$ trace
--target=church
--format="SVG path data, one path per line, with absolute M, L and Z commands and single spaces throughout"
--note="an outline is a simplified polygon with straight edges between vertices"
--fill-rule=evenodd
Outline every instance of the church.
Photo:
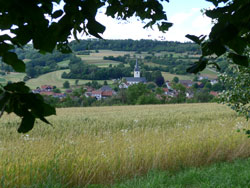
M 123 80 L 125 79 L 128 85 L 131 85 L 141 83 L 146 83 L 146 78 L 144 77 L 140 77 L 140 69 L 138 63 L 138 62 L 136 59 L 136 64 L 134 70 L 134 77 L 124 77 Z

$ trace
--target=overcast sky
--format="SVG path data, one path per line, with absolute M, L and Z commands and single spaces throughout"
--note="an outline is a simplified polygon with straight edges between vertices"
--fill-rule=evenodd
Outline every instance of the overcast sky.
M 106 30 L 103 35 L 103 38 L 108 39 L 154 39 L 158 40 L 179 41 L 189 41 L 185 36 L 187 34 L 192 34 L 196 35 L 207 34 L 211 31 L 211 20 L 207 17 L 202 15 L 201 9 L 206 8 L 212 7 L 212 4 L 203 0 L 170 0 L 170 3 L 164 3 L 164 9 L 167 13 L 168 21 L 175 24 L 170 28 L 168 32 L 164 33 L 159 32 L 155 26 L 154 30 L 148 29 L 143 29 L 144 24 L 143 24 L 135 18 L 131 18 L 127 23 L 122 23 L 118 21 L 106 16 L 102 13 L 98 14 L 96 18 L 101 23 L 106 26 Z
M 100 23 L 106 26 L 106 30 L 102 36 L 105 39 L 132 39 L 136 40 L 143 39 L 162 40 L 175 41 L 179 41 L 183 42 L 186 41 L 190 41 L 184 36 L 187 34 L 199 35 L 204 34 L 208 34 L 211 29 L 211 20 L 201 14 L 201 9 L 212 7 L 212 3 L 210 3 L 204 0 L 170 0 L 170 3 L 164 2 L 164 9 L 167 13 L 168 21 L 174 24 L 166 33 L 159 32 L 156 26 L 153 30 L 149 28 L 147 29 L 143 29 L 144 24 L 135 17 L 131 18 L 126 22 L 121 22 L 110 17 L 108 17 L 104 14 L 105 10 L 100 10 L 96 18 Z M 58 9 L 62 9 L 64 3 L 62 3 L 58 6 L 54 6 L 55 10 Z M 79 35 L 79 39 L 84 39 L 89 38 L 85 36 Z M 0 34 L 8 33 L 8 31 L 4 32 L 0 32 Z

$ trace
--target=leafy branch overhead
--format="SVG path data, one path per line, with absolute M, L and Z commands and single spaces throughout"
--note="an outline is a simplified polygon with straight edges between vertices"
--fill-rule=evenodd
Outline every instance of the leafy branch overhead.
M 192 66 L 187 71 L 192 73 L 196 73 L 202 70 L 209 64 L 210 57 L 219 57 L 225 54 L 231 59 L 233 63 L 247 67 L 249 66 L 249 58 L 245 54 L 249 51 L 250 35 L 250 16 L 249 12 L 250 2 L 249 0 L 239 0 L 241 1 L 233 0 L 206 0 L 213 3 L 215 7 L 214 9 L 208 10 L 205 11 L 205 15 L 211 18 L 215 23 L 206 41 L 206 36 L 202 36 L 186 35 L 187 38 L 200 45 L 202 52 L 202 56 L 199 61 Z M 219 3 L 225 3 L 225 6 L 219 6 L 218 7 Z M 212 62 L 215 65 L 219 68 L 219 66 Z
M 53 10 L 56 5 L 60 4 L 61 0 L 24 0 L 22 1 L 0 1 L 0 30 L 5 31 L 10 34 L 0 35 L 0 56 L 3 62 L 13 67 L 16 72 L 25 72 L 25 64 L 22 60 L 18 59 L 17 55 L 13 52 L 15 48 L 21 48 L 32 41 L 33 47 L 41 53 L 53 52 L 56 49 L 64 53 L 68 53 L 72 51 L 68 45 L 68 38 L 72 33 L 77 41 L 77 33 L 83 33 L 94 36 L 101 39 L 101 35 L 105 30 L 105 26 L 98 22 L 95 18 L 98 11 L 102 6 L 107 6 L 105 14 L 114 18 L 125 20 L 135 15 L 142 20 L 147 20 L 145 27 L 151 27 L 156 24 L 160 31 L 166 31 L 173 24 L 166 22 L 167 18 L 161 3 L 157 0 L 138 0 L 134 1 L 120 0 L 73 0 L 64 0 L 64 7 L 60 10 Z M 46 123 L 50 123 L 44 118 L 55 113 L 55 109 L 44 103 L 43 98 L 39 95 L 30 93 L 29 88 L 22 82 L 7 85 L 0 90 L 0 104 L 1 116 L 4 111 L 8 113 L 14 112 L 18 116 L 22 117 L 22 121 L 18 131 L 23 133 L 32 129 L 36 118 L 40 119 Z
M 49 122 L 43 117 L 51 115 L 56 114 L 55 109 L 49 105 L 45 103 L 42 96 L 38 94 L 30 93 L 30 89 L 26 86 L 24 82 L 19 82 L 17 83 L 9 84 L 1 89 L 0 90 L 1 97 L 0 100 L 0 108 L 2 112 L 5 111 L 9 113 L 15 112 L 14 113 L 22 118 L 21 124 L 19 128 L 18 127 L 18 132 L 23 133 L 25 133 L 32 129 L 34 125 L 35 119 L 36 118 L 38 118 L 44 122 L 49 124 Z

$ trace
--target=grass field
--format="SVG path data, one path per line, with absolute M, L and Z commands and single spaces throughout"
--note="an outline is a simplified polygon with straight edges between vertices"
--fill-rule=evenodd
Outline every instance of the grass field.
M 166 81 L 169 80 L 167 81 L 172 81 L 174 77 L 177 77 L 181 80 L 193 80 L 194 76 L 192 75 L 179 75 L 173 74 L 166 72 L 162 72 L 162 75 Z
M 34 89 L 39 86 L 39 87 L 42 85 L 51 85 L 55 86 L 59 88 L 62 88 L 63 86 L 63 84 L 66 80 L 70 82 L 70 85 L 75 85 L 75 80 L 77 79 L 65 79 L 61 78 L 62 73 L 65 72 L 69 73 L 69 69 L 64 69 L 66 70 L 61 70 L 52 72 L 42 75 L 37 78 L 31 79 L 26 82 L 26 83 L 30 88 Z M 84 84 L 88 82 L 90 82 L 93 80 L 79 80 L 78 85 Z M 108 80 L 108 84 L 112 84 L 113 82 L 114 81 Z M 102 80 L 97 81 L 103 84 L 104 81 Z
M 237 133 L 237 129 L 250 128 L 250 123 L 242 118 L 236 116 L 234 112 L 225 106 L 214 104 L 181 104 L 179 105 L 155 105 L 79 108 L 57 109 L 57 115 L 47 118 L 54 125 L 52 127 L 38 121 L 34 129 L 29 134 L 21 135 L 16 132 L 20 119 L 12 115 L 4 115 L 0 120 L 0 187 L 55 187 L 82 187 L 86 185 L 97 184 L 109 185 L 119 181 L 147 174 L 150 171 L 158 171 L 167 170 L 171 173 L 191 167 L 199 167 L 222 161 L 230 161 L 240 158 L 246 158 L 250 156 L 250 142 L 244 133 Z
M 16 73 L 12 72 L 3 76 L 1 74 L 0 79 L 0 83 L 4 84 L 8 82 L 9 81 L 15 82 L 22 81 L 23 81 L 23 79 L 26 74 L 24 73 Z

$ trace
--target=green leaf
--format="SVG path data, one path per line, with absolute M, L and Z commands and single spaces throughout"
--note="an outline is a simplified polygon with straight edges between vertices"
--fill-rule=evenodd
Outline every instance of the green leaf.
M 3 54 L 3 61 L 8 64 L 12 66 L 15 71 L 20 72 L 25 72 L 25 65 L 23 61 L 19 60 L 16 54 L 12 52 L 7 52 Z
M 232 59 L 235 64 L 241 65 L 247 67 L 249 66 L 249 60 L 247 56 L 237 55 L 239 54 L 233 53 L 229 53 L 228 57 Z
M 51 125 L 51 124 L 48 120 L 43 117 L 41 117 L 40 120 L 46 123 Z
M 57 45 L 57 50 L 63 53 L 72 53 L 72 51 L 70 47 L 69 47 L 67 43 L 60 43 L 58 44 Z
M 26 133 L 31 130 L 34 126 L 35 121 L 35 117 L 30 113 L 28 111 L 26 114 L 22 119 L 21 124 L 18 129 L 18 132 L 21 133 Z
M 205 38 L 207 36 L 202 35 L 198 37 L 194 35 L 189 35 L 189 34 L 184 37 L 186 37 L 191 40 L 197 44 L 199 44 L 200 45 Z
M 195 74 L 205 69 L 207 64 L 208 64 L 208 60 L 205 58 L 201 57 L 199 61 L 194 63 L 191 67 L 189 67 L 186 71 L 190 73 L 195 73 Z
M 100 39 L 102 39 L 102 38 L 99 34 L 99 33 L 103 33 L 105 30 L 105 26 L 104 26 L 95 20 L 88 20 L 88 22 L 86 26 L 87 26 L 88 30 L 89 33 L 94 36 Z
M 13 92 L 25 93 L 29 93 L 30 90 L 29 87 L 26 86 L 24 82 L 19 82 L 15 83 L 7 84 L 4 88 L 5 90 Z
M 169 28 L 173 26 L 173 23 L 167 22 L 162 22 L 160 26 L 160 24 L 157 24 L 160 31 L 164 32 L 169 30 Z
M 56 19 L 57 18 L 58 18 L 63 15 L 63 11 L 62 10 L 58 10 L 56 11 L 52 14 L 52 18 Z
M 45 116 L 56 115 L 56 111 L 54 107 L 50 106 L 49 104 L 43 103 L 42 108 L 44 109 L 44 113 L 43 116 Z
M 226 48 L 221 42 L 217 40 L 213 40 L 213 41 L 208 42 L 208 48 L 218 56 L 220 56 L 225 53 L 227 49 Z

